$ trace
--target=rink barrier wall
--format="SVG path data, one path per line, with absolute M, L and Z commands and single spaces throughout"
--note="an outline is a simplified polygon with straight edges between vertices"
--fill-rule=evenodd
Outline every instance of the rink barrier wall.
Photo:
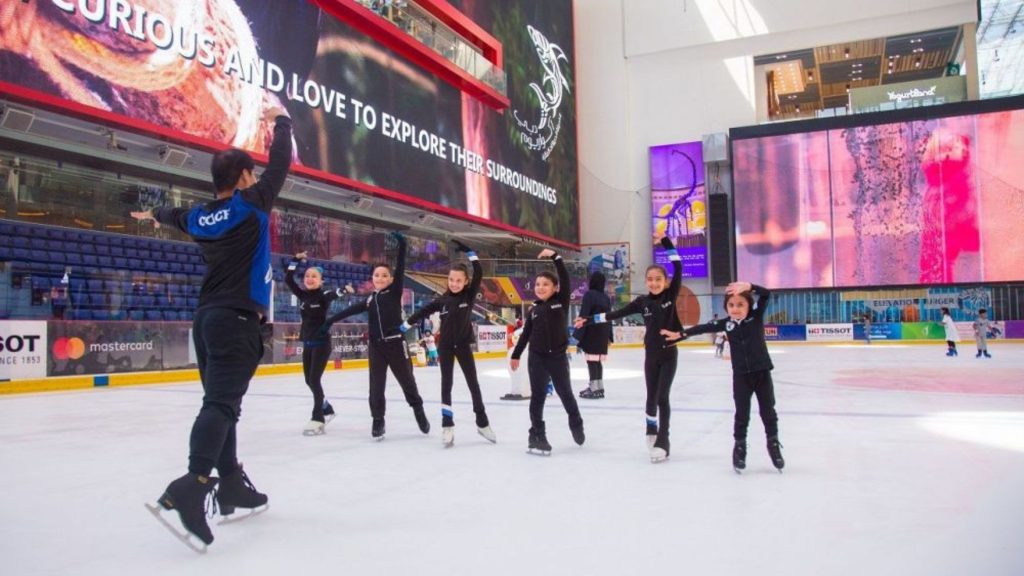
M 167 384 L 199 381 L 198 368 L 173 370 L 93 375 L 64 376 L 0 381 L 0 395 L 14 394 L 84 390 L 96 388 Z M 256 377 L 295 374 L 302 374 L 302 363 L 288 363 L 286 364 L 264 364 L 257 368 Z M 327 371 L 368 369 L 368 359 L 353 359 L 342 361 L 333 360 L 328 363 Z M 474 355 L 477 360 L 505 358 L 507 354 L 503 351 L 478 353 Z

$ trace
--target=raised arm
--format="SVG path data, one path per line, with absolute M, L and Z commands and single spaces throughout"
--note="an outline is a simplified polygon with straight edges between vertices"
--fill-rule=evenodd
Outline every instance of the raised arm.
M 300 297 L 304 295 L 305 291 L 299 286 L 294 277 L 300 261 L 294 257 L 289 263 L 285 275 L 285 283 L 295 296 Z
M 567 313 L 571 298 L 572 290 L 571 280 L 563 259 L 560 254 L 555 253 L 550 256 L 554 262 L 559 280 L 559 291 L 557 295 L 558 300 L 561 302 Z
M 477 255 L 474 251 L 471 250 L 466 254 L 471 263 L 473 271 L 473 277 L 472 279 L 466 295 L 467 301 L 471 304 L 475 302 L 481 286 L 483 277 L 483 271 Z
M 667 298 L 674 302 L 677 298 L 681 286 L 682 272 L 682 266 L 681 259 L 676 249 L 670 239 L 666 236 L 661 238 L 660 243 L 665 250 L 671 263 L 673 275 L 669 286 L 666 291 Z
M 391 233 L 398 243 L 398 254 L 396 264 L 394 271 L 394 280 L 392 285 L 398 293 L 403 290 L 407 251 L 407 241 L 405 237 L 402 233 L 396 231 Z
M 770 290 L 761 286 L 751 284 L 751 291 L 754 296 L 756 296 L 756 303 L 753 311 L 751 312 L 757 317 L 763 319 L 768 304 L 771 296 Z
M 285 182 L 290 167 L 292 155 L 292 121 L 283 109 L 276 108 L 268 112 L 268 116 L 273 114 L 275 124 L 273 138 L 268 156 L 268 163 L 257 183 L 242 192 L 243 198 L 266 212 L 270 211 Z

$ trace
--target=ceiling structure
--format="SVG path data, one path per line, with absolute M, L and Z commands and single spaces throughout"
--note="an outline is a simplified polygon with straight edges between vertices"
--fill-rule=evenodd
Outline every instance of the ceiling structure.
M 848 90 L 858 88 L 945 76 L 947 63 L 955 61 L 962 39 L 962 27 L 950 27 L 936 30 L 883 38 L 850 42 L 754 57 L 755 66 L 763 66 L 769 83 L 769 117 L 773 119 L 786 119 L 802 117 L 814 117 L 819 110 L 846 107 L 848 102 Z
M 1007 96 L 1024 93 L 1024 0 L 981 0 L 981 21 L 978 28 L 977 38 L 978 48 L 978 63 L 981 98 L 989 98 Z

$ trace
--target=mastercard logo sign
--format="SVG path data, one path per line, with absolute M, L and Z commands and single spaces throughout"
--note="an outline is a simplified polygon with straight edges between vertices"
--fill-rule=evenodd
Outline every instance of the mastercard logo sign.
M 52 349 L 55 360 L 79 359 L 85 354 L 85 344 L 82 339 L 75 337 L 70 338 L 62 337 L 55 340 Z

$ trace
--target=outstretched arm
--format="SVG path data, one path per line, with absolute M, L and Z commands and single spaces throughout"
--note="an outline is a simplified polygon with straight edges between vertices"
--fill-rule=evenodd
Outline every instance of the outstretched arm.
M 188 216 L 192 209 L 179 208 L 159 207 L 148 210 L 139 212 L 131 212 L 130 215 L 138 221 L 154 220 L 154 227 L 160 228 L 161 223 L 172 226 L 184 233 L 188 235 Z
M 722 331 L 728 321 L 727 319 L 719 319 L 719 320 L 697 325 L 684 329 L 681 333 L 684 338 L 700 334 L 710 333 Z
M 368 308 L 367 304 L 365 300 L 357 304 L 348 307 L 328 317 L 325 322 L 324 326 L 327 327 L 345 318 L 366 312 Z
M 577 318 L 575 325 L 578 328 L 589 322 L 596 324 L 610 322 L 617 319 L 623 318 L 632 314 L 638 314 L 642 312 L 642 302 L 645 297 L 642 296 L 637 298 L 622 308 L 606 313 L 596 314 L 591 316 L 587 316 L 582 314 Z
M 425 306 L 422 307 L 408 318 L 399 329 L 404 332 L 432 314 L 439 311 L 443 308 L 444 303 L 442 298 L 437 298 Z

